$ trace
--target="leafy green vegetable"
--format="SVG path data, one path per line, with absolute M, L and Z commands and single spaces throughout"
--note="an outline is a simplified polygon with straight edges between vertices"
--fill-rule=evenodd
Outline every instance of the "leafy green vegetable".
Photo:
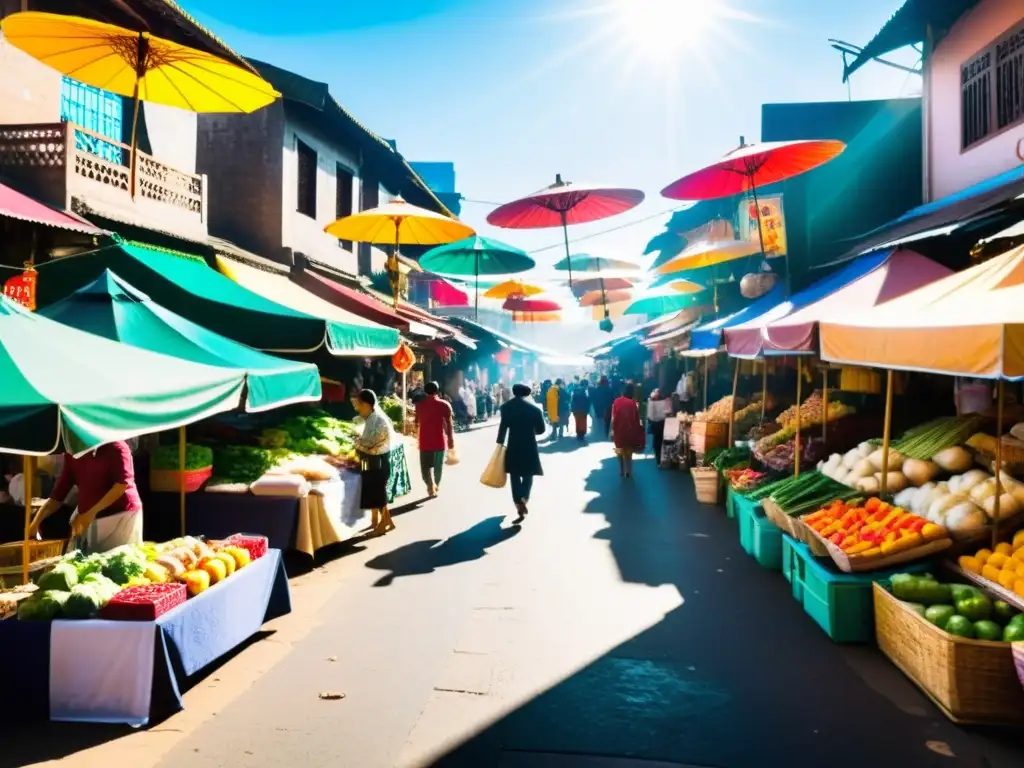
M 62 561 L 56 565 L 49 571 L 40 576 L 37 583 L 40 590 L 46 591 L 51 590 L 70 591 L 79 581 L 77 570 L 72 563 Z
M 158 446 L 153 452 L 151 459 L 151 465 L 155 470 L 180 471 L 179 452 L 179 445 Z M 191 444 L 186 444 L 185 467 L 186 472 L 210 467 L 213 463 L 213 452 L 209 447 Z
M 104 604 L 94 584 L 79 584 L 73 588 L 63 607 L 63 615 L 70 619 L 83 619 L 90 618 L 96 614 Z
M 145 559 L 142 553 L 133 547 L 124 547 L 106 554 L 107 558 L 102 570 L 102 575 L 117 585 L 124 585 L 133 577 L 141 576 L 145 570 Z M 94 574 L 82 579 L 83 583 L 95 583 Z
M 61 615 L 65 604 L 69 597 L 70 593 L 66 591 L 52 590 L 37 592 L 31 597 L 21 601 L 18 606 L 18 620 L 25 620 L 46 621 L 51 620 Z
M 81 584 L 90 586 L 97 594 L 101 599 L 104 605 L 118 593 L 123 587 L 103 574 L 96 573 L 88 575 Z

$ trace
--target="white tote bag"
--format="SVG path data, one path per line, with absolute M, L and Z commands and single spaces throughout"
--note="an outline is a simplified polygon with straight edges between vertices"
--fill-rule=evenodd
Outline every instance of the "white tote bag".
M 506 450 L 503 445 L 497 445 L 487 466 L 480 479 L 481 483 L 489 487 L 496 488 L 504 488 L 507 480 L 505 464 L 505 458 Z

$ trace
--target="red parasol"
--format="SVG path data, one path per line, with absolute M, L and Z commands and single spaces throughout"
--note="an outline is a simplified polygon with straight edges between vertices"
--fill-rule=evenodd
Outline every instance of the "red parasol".
M 748 192 L 752 194 L 758 221 L 758 232 L 762 253 L 765 249 L 760 218 L 761 213 L 757 195 L 757 187 L 782 181 L 813 169 L 831 160 L 844 151 L 846 144 L 836 140 L 806 140 L 745 145 L 741 136 L 740 146 L 715 163 L 675 181 L 661 192 L 664 197 L 680 200 L 710 200 Z
M 490 213 L 487 218 L 489 224 L 503 228 L 520 229 L 535 229 L 561 226 L 565 237 L 566 255 L 569 259 L 567 225 L 593 222 L 625 212 L 639 205 L 644 199 L 644 193 L 640 190 L 563 182 L 559 173 L 555 183 L 536 193 L 500 206 Z M 569 267 L 569 283 L 572 284 L 571 258 Z
M 562 308 L 560 304 L 554 301 L 545 299 L 534 299 L 517 296 L 510 296 L 503 304 L 502 309 L 512 312 L 514 322 L 555 322 L 561 319 L 560 312 Z

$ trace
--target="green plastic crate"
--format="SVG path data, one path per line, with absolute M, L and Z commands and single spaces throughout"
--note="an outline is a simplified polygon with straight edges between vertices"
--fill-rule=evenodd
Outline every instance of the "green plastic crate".
M 806 549 L 806 545 L 797 541 L 788 535 L 782 534 L 782 572 L 787 581 L 791 584 L 793 596 L 797 602 L 802 602 L 803 591 L 802 566 L 800 547 Z
M 800 590 L 794 585 L 794 596 L 802 602 L 805 611 L 836 643 L 865 643 L 874 641 L 874 616 L 872 582 L 886 580 L 896 573 L 928 571 L 928 563 L 910 563 L 892 570 L 867 572 L 862 574 L 849 574 L 839 571 L 829 559 L 820 559 L 813 556 L 806 544 L 790 540 L 789 548 L 793 555 L 790 572 L 791 582 L 800 581 Z
M 777 571 L 782 568 L 782 532 L 767 519 L 758 502 L 753 502 L 743 497 L 737 497 L 735 501 L 739 526 L 741 547 L 765 568 Z

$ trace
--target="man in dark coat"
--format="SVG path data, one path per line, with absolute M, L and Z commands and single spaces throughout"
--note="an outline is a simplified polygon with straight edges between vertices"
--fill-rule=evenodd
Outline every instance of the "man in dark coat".
M 537 442 L 537 436 L 543 435 L 546 429 L 542 411 L 530 400 L 531 390 L 525 384 L 515 384 L 512 391 L 513 399 L 501 407 L 501 418 L 497 443 L 502 446 L 507 438 L 505 466 L 510 482 L 514 502 L 520 519 L 525 518 L 534 477 L 543 475 Z

